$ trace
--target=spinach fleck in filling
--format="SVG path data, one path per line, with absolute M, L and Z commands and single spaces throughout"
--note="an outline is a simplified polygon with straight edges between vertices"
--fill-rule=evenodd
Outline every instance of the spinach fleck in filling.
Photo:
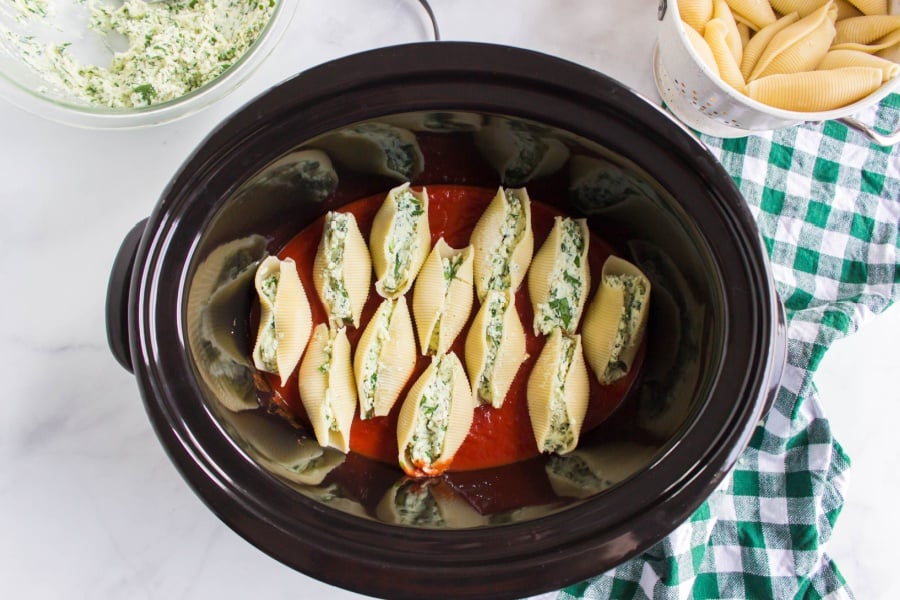
M 563 451 L 570 447 L 574 441 L 575 433 L 571 425 L 565 400 L 565 384 L 574 356 L 576 345 L 575 341 L 564 334 L 561 338 L 562 347 L 561 352 L 561 358 L 557 366 L 550 401 L 550 430 L 544 442 L 542 450 L 546 452 L 556 452 Z
M 497 292 L 490 292 L 485 300 L 487 315 L 487 320 L 485 330 L 486 354 L 484 362 L 484 367 L 478 381 L 478 392 L 481 397 L 490 401 L 494 401 L 491 384 L 503 334 L 503 320 L 509 304 L 510 296 L 506 294 Z
M 278 338 L 276 330 L 275 319 L 273 310 L 266 328 L 265 333 L 260 342 L 259 351 L 259 357 L 266 369 L 273 372 L 277 371 L 277 360 Z M 275 273 L 265 278 L 260 285 L 260 291 L 269 303 L 274 306 L 280 277 L 280 273 Z
M 490 263 L 491 272 L 485 289 L 505 291 L 511 287 L 511 256 L 526 230 L 526 215 L 524 206 L 515 191 L 506 189 L 504 193 L 507 201 L 507 208 L 504 220 L 500 229 L 501 239 L 491 256 Z
M 338 325 L 352 324 L 353 318 L 349 294 L 345 286 L 343 269 L 344 263 L 344 253 L 349 227 L 349 221 L 351 217 L 347 214 L 331 212 L 326 217 L 324 227 L 324 245 L 326 257 L 326 263 L 324 273 L 325 283 L 323 291 L 324 299 L 329 308 L 330 319 Z
M 443 309 L 447 302 L 447 297 L 452 283 L 455 278 L 458 271 L 464 260 L 462 253 L 458 253 L 450 257 L 441 259 L 444 286 L 443 293 L 443 299 L 440 310 L 433 328 L 428 345 L 428 352 L 432 354 L 437 353 L 440 339 L 440 333 L 443 317 Z
M 362 387 L 360 391 L 361 418 L 366 419 L 371 418 L 374 414 L 375 393 L 378 383 L 380 357 L 385 343 L 390 337 L 389 330 L 396 302 L 387 300 L 382 303 L 373 318 L 375 330 L 375 338 L 365 354 L 363 359 L 362 374 Z
M 567 218 L 562 220 L 559 252 L 556 257 L 550 277 L 550 285 L 548 301 L 538 305 L 538 331 L 546 336 L 554 327 L 559 327 L 568 332 L 574 331 L 578 323 L 578 311 L 585 289 L 581 276 L 582 270 L 582 257 L 586 242 L 583 231 L 576 221 Z
M 449 422 L 454 370 L 454 364 L 452 360 L 442 357 L 437 360 L 434 376 L 425 387 L 418 402 L 418 413 L 413 434 L 406 449 L 411 463 L 417 465 L 431 465 L 441 456 Z
M 601 383 L 608 383 L 616 380 L 627 374 L 627 366 L 620 360 L 620 356 L 625 347 L 631 343 L 638 329 L 643 305 L 647 298 L 647 290 L 645 280 L 641 277 L 630 275 L 615 275 L 604 278 L 605 283 L 614 289 L 619 289 L 623 290 L 624 300 L 623 307 L 615 340 L 606 369 Z
M 411 258 L 418 249 L 418 238 L 417 234 L 418 218 L 424 214 L 424 202 L 408 189 L 404 189 L 395 195 L 396 213 L 391 229 L 388 235 L 388 245 L 386 253 L 387 270 L 382 280 L 382 286 L 387 293 L 395 293 L 404 286 L 408 278 Z

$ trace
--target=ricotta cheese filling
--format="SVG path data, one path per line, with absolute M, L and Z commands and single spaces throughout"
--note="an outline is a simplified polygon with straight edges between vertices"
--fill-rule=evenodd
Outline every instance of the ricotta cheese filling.
M 513 190 L 504 190 L 507 203 L 507 209 L 504 221 L 500 230 L 501 238 L 491 259 L 491 273 L 486 286 L 486 290 L 506 290 L 510 288 L 511 282 L 511 256 L 513 251 L 525 232 L 526 227 L 524 206 Z
M 386 255 L 388 268 L 383 279 L 383 287 L 386 292 L 393 293 L 402 288 L 409 274 L 409 267 L 412 256 L 418 248 L 418 237 L 416 233 L 419 218 L 424 212 L 424 204 L 408 188 L 398 193 L 395 198 L 397 204 L 395 217 L 391 227 Z
M 72 42 L 48 43 L 28 34 L 0 28 L 0 33 L 14 52 L 46 82 L 45 88 L 58 88 L 76 99 L 95 105 L 116 108 L 143 107 L 172 100 L 194 91 L 221 75 L 243 56 L 258 38 L 273 14 L 277 0 L 168 0 L 160 2 L 129 0 L 119 5 L 93 0 L 77 0 L 90 10 L 89 28 L 101 36 L 121 36 L 127 41 L 127 50 L 113 53 L 109 66 L 84 63 L 70 49 Z M 11 9 L 17 12 L 17 20 L 22 23 L 30 19 L 42 22 L 50 19 L 46 0 L 16 0 Z
M 378 123 L 366 123 L 353 128 L 354 132 L 379 146 L 384 153 L 385 165 L 389 170 L 408 177 L 413 169 L 416 151 L 413 145 L 401 138 L 393 127 Z
M 324 272 L 325 284 L 323 291 L 324 298 L 329 307 L 330 319 L 340 325 L 352 324 L 353 318 L 349 295 L 345 286 L 343 269 L 344 257 L 344 249 L 347 237 L 349 217 L 346 213 L 329 212 L 326 217 L 324 228 L 324 241 L 327 259 Z
M 273 309 L 264 336 L 260 339 L 259 356 L 265 367 L 273 372 L 277 372 L 277 363 L 276 358 L 278 346 L 278 338 L 277 334 L 274 313 Z M 280 275 L 276 273 L 263 280 L 260 290 L 270 304 L 274 307 Z
M 359 398 L 360 406 L 360 415 L 363 420 L 373 417 L 376 388 L 378 384 L 378 374 L 382 349 L 385 343 L 390 337 L 389 330 L 396 302 L 391 300 L 382 303 L 373 317 L 375 325 L 375 339 L 364 356 L 362 370 L 362 385 Z
M 491 384 L 494 368 L 498 354 L 503 333 L 503 319 L 509 303 L 509 296 L 504 293 L 489 293 L 485 300 L 487 307 L 487 320 L 485 330 L 486 353 L 484 361 L 484 366 L 478 382 L 478 394 L 488 401 L 494 401 Z
M 544 442 L 543 452 L 557 452 L 562 451 L 571 446 L 574 440 L 574 432 L 571 426 L 565 400 L 565 384 L 572 362 L 576 345 L 575 341 L 568 336 L 562 335 L 561 340 L 562 345 L 561 356 L 554 378 L 553 387 L 550 399 L 550 430 Z
M 412 482 L 399 488 L 395 496 L 394 503 L 400 522 L 407 525 L 423 525 L 440 526 L 445 523 L 437 504 L 427 486 L 416 482 Z
M 333 407 L 331 384 L 327 383 L 321 408 L 324 422 L 328 425 L 328 429 L 333 432 L 341 432 Z M 330 377 L 330 372 L 332 364 L 332 358 L 334 338 L 334 333 L 329 329 L 329 337 L 323 350 L 326 358 L 324 363 L 321 364 L 318 369 L 320 373 L 324 374 L 326 378 Z
M 407 449 L 410 462 L 417 465 L 431 465 L 442 453 L 449 421 L 454 365 L 453 360 L 445 360 L 442 356 L 437 362 L 434 376 L 425 387 L 419 400 L 418 411 L 413 434 Z
M 605 282 L 614 289 L 623 289 L 624 302 L 616 336 L 602 383 L 609 383 L 627 374 L 627 366 L 618 359 L 622 350 L 631 343 L 640 322 L 641 309 L 647 298 L 647 290 L 643 279 L 639 277 L 626 275 L 606 276 Z
M 550 278 L 549 296 L 547 303 L 538 304 L 538 331 L 546 336 L 554 327 L 559 327 L 568 332 L 574 331 L 577 325 L 578 311 L 584 291 L 584 285 L 580 276 L 582 265 L 582 254 L 585 248 L 585 241 L 582 228 L 572 219 L 565 218 L 562 222 L 560 245 L 560 251 L 556 256 Z

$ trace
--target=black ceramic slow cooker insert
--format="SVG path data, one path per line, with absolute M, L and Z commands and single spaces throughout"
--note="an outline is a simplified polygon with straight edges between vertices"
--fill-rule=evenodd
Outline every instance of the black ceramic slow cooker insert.
M 133 371 L 157 436 L 191 487 L 223 521 L 253 544 L 289 566 L 328 583 L 370 595 L 405 598 L 519 597 L 562 587 L 612 568 L 656 543 L 691 515 L 731 468 L 772 401 L 784 359 L 783 317 L 753 218 L 733 182 L 704 146 L 660 109 L 612 79 L 576 64 L 530 51 L 486 44 L 442 42 L 399 46 L 362 53 L 314 68 L 264 93 L 224 121 L 195 151 L 171 180 L 151 216 L 128 236 L 113 268 L 108 297 L 108 334 L 115 357 Z M 416 185 L 529 186 L 568 214 L 587 218 L 590 227 L 646 272 L 654 288 L 644 365 L 628 397 L 612 416 L 585 437 L 571 457 L 546 457 L 523 464 L 424 482 L 406 479 L 397 467 L 319 448 L 313 437 L 270 415 L 249 358 L 253 265 L 322 214 L 365 194 L 383 193 L 404 180 Z M 384 147 L 344 141 L 360 128 L 402 129 L 423 164 L 401 160 L 386 168 Z M 389 507 L 393 497 L 413 491 L 431 504 L 436 519 L 406 523 Z M 305 169 L 298 158 L 313 149 L 328 148 L 337 188 L 321 173 Z M 449 146 L 468 156 L 435 181 L 432 166 Z M 584 486 L 558 480 L 560 459 L 591 472 Z M 525 163 L 515 170 L 494 157 L 514 155 Z

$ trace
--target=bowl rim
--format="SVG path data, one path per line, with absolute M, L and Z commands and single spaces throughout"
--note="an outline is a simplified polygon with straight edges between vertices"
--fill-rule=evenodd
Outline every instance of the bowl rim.
M 768 262 L 751 213 L 730 177 L 707 149 L 671 116 L 617 81 L 581 65 L 530 50 L 472 42 L 422 42 L 367 51 L 315 67 L 269 90 L 230 116 L 200 144 L 171 181 L 150 218 L 139 248 L 130 287 L 128 311 L 131 354 L 147 412 L 168 454 L 195 491 L 222 520 L 249 541 L 285 564 L 328 583 L 364 593 L 403 597 L 513 597 L 556 589 L 597 574 L 650 547 L 691 515 L 730 470 L 758 422 L 771 386 L 770 350 L 777 342 L 775 306 L 779 303 L 768 273 Z M 738 402 L 703 403 L 702 412 L 714 415 L 722 429 L 712 432 L 696 419 L 689 425 L 697 445 L 675 443 L 653 463 L 641 485 L 620 486 L 554 515 L 495 528 L 443 531 L 412 529 L 372 522 L 327 507 L 298 494 L 253 463 L 226 434 L 202 398 L 198 384 L 183 375 L 191 372 L 185 334 L 176 324 L 193 251 L 212 212 L 241 183 L 216 176 L 234 162 L 235 147 L 242 147 L 241 166 L 249 174 L 305 139 L 365 118 L 440 108 L 504 114 L 537 120 L 590 138 L 598 135 L 596 119 L 613 128 L 622 115 L 650 125 L 630 140 L 606 132 L 625 146 L 638 139 L 668 144 L 669 154 L 654 159 L 691 166 L 684 176 L 713 187 L 711 197 L 701 199 L 722 209 L 722 227 L 735 241 L 735 248 L 707 248 L 720 264 L 731 259 L 746 270 L 745 295 L 756 300 L 752 311 L 727 325 L 729 335 L 742 335 L 749 343 L 743 351 L 759 369 L 721 369 L 712 376 L 714 386 L 729 385 Z M 272 145 L 261 138 L 266 127 L 288 120 L 306 135 Z M 687 473 L 672 457 L 687 453 L 697 459 Z M 556 102 L 552 118 L 545 102 Z M 734 293 L 721 284 L 719 294 Z M 510 96 L 511 87 L 522 93 Z

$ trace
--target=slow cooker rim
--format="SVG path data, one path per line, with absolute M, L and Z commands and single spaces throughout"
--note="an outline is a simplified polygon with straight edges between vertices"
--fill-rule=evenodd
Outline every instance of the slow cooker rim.
M 185 439 L 181 438 L 177 436 L 173 437 L 174 432 L 167 429 L 173 422 L 178 423 L 186 428 L 184 433 L 190 433 L 186 423 L 180 420 L 181 415 L 177 411 L 169 412 L 161 412 L 157 414 L 150 410 L 151 405 L 158 407 L 158 398 L 157 393 L 165 391 L 158 387 L 153 380 L 157 378 L 153 376 L 159 373 L 154 373 L 155 367 L 152 362 L 144 363 L 153 353 L 142 354 L 148 348 L 139 348 L 136 354 L 135 347 L 137 340 L 132 340 L 132 356 L 142 356 L 143 360 L 139 360 L 135 361 L 136 369 L 136 373 L 141 384 L 142 394 L 147 390 L 152 390 L 153 393 L 145 393 L 145 402 L 157 428 L 158 434 L 162 429 L 164 438 L 168 440 L 166 446 L 168 451 L 173 449 L 169 447 L 173 442 L 185 447 Z M 151 283 L 143 278 L 147 273 L 145 269 L 149 251 L 151 246 L 159 247 L 160 242 L 158 238 L 151 243 L 149 240 L 142 240 L 141 250 L 139 252 L 139 260 L 140 266 L 134 271 L 141 274 L 141 280 L 143 284 L 137 287 L 141 288 L 133 292 L 132 298 L 139 298 L 148 289 L 147 285 Z M 160 232 L 161 227 L 165 222 L 164 215 L 169 208 L 167 205 L 167 200 L 176 201 L 171 195 L 177 186 L 174 179 L 173 184 L 169 187 L 164 195 L 163 199 L 154 215 L 151 219 L 148 231 Z M 134 310 L 129 310 L 130 318 L 134 318 L 133 326 L 136 325 L 141 332 L 140 340 L 148 340 L 146 335 L 148 331 L 144 326 L 146 322 L 142 319 L 138 319 L 136 312 L 140 310 L 137 306 Z M 198 148 L 198 152 L 187 162 L 182 174 L 188 170 L 187 166 L 193 164 L 193 161 L 201 154 Z M 460 537 L 455 534 L 459 533 L 461 534 L 465 532 L 441 532 L 437 535 L 444 537 L 449 534 L 455 537 Z M 212 139 L 226 127 L 227 123 L 209 138 Z M 742 439 L 747 437 L 745 432 L 741 432 L 737 437 Z M 175 462 L 179 465 L 186 457 L 180 457 Z M 190 461 L 196 462 L 199 457 L 195 455 L 190 458 Z M 525 524 L 518 524 L 524 526 L 520 528 L 529 529 Z M 545 519 L 553 519 L 555 515 L 551 515 Z M 219 491 L 225 490 L 225 487 L 218 487 Z M 189 480 L 194 486 L 198 482 Z M 496 533 L 497 529 L 491 529 L 491 533 Z M 417 530 L 417 534 L 422 534 L 421 530 Z M 429 536 L 429 532 L 422 535 Z M 201 494 L 205 501 L 207 498 Z M 736 420 L 741 420 L 737 415 Z M 594 76 L 598 74 L 591 72 Z M 206 146 L 205 142 L 201 147 Z M 442 59 L 447 57 L 442 55 Z M 381 528 L 385 525 L 379 525 Z M 245 114 L 244 110 L 241 114 Z

